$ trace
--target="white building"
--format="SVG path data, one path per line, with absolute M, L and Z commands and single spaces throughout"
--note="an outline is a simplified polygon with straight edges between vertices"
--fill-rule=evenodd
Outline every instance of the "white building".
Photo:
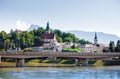
M 83 52 L 103 52 L 103 49 L 107 47 L 109 47 L 109 45 L 103 44 L 98 44 L 98 42 L 97 33 L 95 31 L 94 44 L 82 44 L 77 46 L 77 47 L 82 49 Z

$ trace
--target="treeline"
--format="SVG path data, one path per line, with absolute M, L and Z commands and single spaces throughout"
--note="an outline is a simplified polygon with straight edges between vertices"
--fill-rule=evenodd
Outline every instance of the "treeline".
M 41 27 L 36 30 L 35 29 L 31 31 L 27 32 L 29 31 L 25 31 L 21 32 L 11 30 L 11 31 L 8 35 L 5 31 L 1 31 L 0 34 L 0 50 L 6 50 L 4 51 L 12 49 L 19 50 L 20 48 L 23 49 L 29 47 L 37 46 L 41 46 L 43 43 L 43 41 L 40 37 L 42 33 L 45 33 L 45 29 Z M 69 33 L 62 32 L 59 30 L 51 30 L 51 33 L 55 33 L 56 34 L 56 38 L 59 43 L 64 42 L 71 42 L 76 43 L 87 44 L 92 42 L 86 41 L 84 39 L 80 40 L 73 34 Z
M 118 40 L 116 44 L 116 46 L 114 42 L 115 41 L 110 41 L 109 46 L 109 48 L 107 49 L 103 49 L 103 52 L 120 52 L 120 40 Z

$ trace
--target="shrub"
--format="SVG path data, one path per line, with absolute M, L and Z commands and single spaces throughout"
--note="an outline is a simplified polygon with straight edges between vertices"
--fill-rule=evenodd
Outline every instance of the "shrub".
M 26 48 L 22 51 L 25 52 L 33 52 L 35 51 L 31 48 Z

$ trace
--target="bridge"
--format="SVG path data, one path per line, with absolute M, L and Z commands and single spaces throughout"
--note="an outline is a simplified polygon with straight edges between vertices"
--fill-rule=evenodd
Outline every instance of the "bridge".
M 120 56 L 120 52 L 114 52 L 110 53 L 112 52 L 108 52 L 102 53 L 104 52 L 94 53 L 90 53 L 84 52 L 80 53 L 72 52 L 9 52 L 5 51 L 7 52 L 0 52 L 0 60 L 1 62 L 1 58 L 9 58 L 16 59 L 16 65 L 17 67 L 21 67 L 25 65 L 24 64 L 25 59 L 32 58 L 55 58 L 53 59 L 61 58 L 65 58 L 74 59 L 76 63 L 76 66 L 80 66 L 79 65 L 81 61 L 83 65 L 87 65 L 89 60 L 95 60 L 100 59 L 105 60 L 103 59 L 108 59 L 117 58 L 115 57 L 119 58 Z

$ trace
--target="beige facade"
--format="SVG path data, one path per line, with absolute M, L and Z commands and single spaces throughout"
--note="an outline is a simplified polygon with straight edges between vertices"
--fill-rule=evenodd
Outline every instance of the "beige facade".
M 101 44 L 98 45 L 100 46 L 97 46 L 93 44 L 80 44 L 82 45 L 78 45 L 77 47 L 82 49 L 83 52 L 102 52 L 105 47 L 107 47 L 107 45 Z

